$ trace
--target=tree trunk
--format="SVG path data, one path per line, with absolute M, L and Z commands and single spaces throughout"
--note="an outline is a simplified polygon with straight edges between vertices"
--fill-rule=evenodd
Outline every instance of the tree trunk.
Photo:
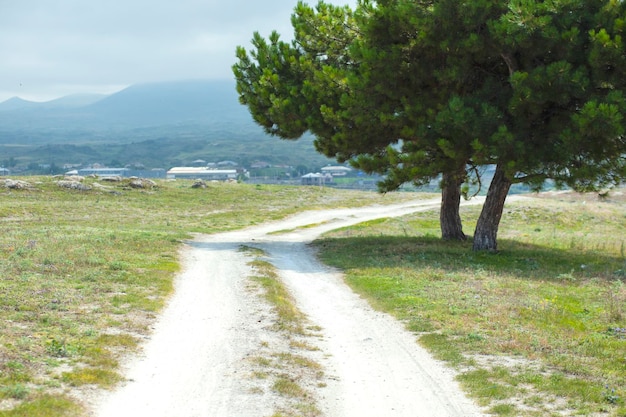
M 463 232 L 462 227 L 462 223 L 459 211 L 461 195 L 461 186 L 463 182 L 463 176 L 460 177 L 454 174 L 444 173 L 442 180 L 442 199 L 440 213 L 440 226 L 443 240 L 465 240 L 466 236 Z
M 506 198 L 512 183 L 506 176 L 501 166 L 497 164 L 495 174 L 492 180 L 479 218 L 475 230 L 473 244 L 473 250 L 477 251 L 480 250 L 497 251 L 497 235 L 499 224 L 501 219 Z

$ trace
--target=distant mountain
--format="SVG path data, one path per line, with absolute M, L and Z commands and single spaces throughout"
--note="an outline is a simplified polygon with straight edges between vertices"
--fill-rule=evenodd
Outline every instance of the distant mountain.
M 36 102 L 28 101 L 18 97 L 14 97 L 0 103 L 0 111 L 8 111 L 25 110 L 34 108 L 39 104 Z
M 44 102 L 37 102 L 25 100 L 18 97 L 14 97 L 10 99 L 0 103 L 0 112 L 5 111 L 33 111 L 45 109 L 67 109 L 85 107 L 105 98 L 107 96 L 103 94 L 75 94 Z
M 75 94 L 66 96 L 53 100 L 41 103 L 37 103 L 41 108 L 52 109 L 61 109 L 78 108 L 87 106 L 97 102 L 107 97 L 107 95 L 103 94 Z
M 15 97 L 0 104 L 0 132 L 22 131 L 35 132 L 53 130 L 57 132 L 67 130 L 74 132 L 82 130 L 86 132 L 120 130 L 185 124 L 200 125 L 224 126 L 229 123 L 242 123 L 252 125 L 252 121 L 246 109 L 238 103 L 237 95 L 233 81 L 218 81 L 200 80 L 133 85 L 110 96 L 92 95 L 74 95 L 43 103 L 31 102 Z
M 230 81 L 183 81 L 175 82 L 134 85 L 85 108 L 85 111 L 91 113 L 96 119 L 109 121 L 135 127 L 143 127 L 185 123 L 204 124 L 249 118 L 247 111 L 238 101 L 234 83 Z

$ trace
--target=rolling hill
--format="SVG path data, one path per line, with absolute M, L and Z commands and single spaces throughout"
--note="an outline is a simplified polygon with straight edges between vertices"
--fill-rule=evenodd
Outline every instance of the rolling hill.
M 51 130 L 71 130 L 82 129 L 86 131 L 103 130 L 120 130 L 186 124 L 191 124 L 211 126 L 216 123 L 231 122 L 241 122 L 253 124 L 246 109 L 238 103 L 234 84 L 229 81 L 182 81 L 176 82 L 144 84 L 134 85 L 110 96 L 88 95 L 79 95 L 63 97 L 52 101 L 40 103 L 28 101 L 15 97 L 0 104 L 0 125 L 5 132 L 25 130 L 29 132 Z

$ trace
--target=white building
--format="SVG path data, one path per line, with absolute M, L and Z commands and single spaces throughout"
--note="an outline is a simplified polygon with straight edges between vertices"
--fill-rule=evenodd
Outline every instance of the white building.
M 196 179 L 217 180 L 221 181 L 230 180 L 236 180 L 239 174 L 237 170 L 233 169 L 210 169 L 206 167 L 174 167 L 167 171 L 166 176 L 167 179 Z
M 351 172 L 352 170 L 351 168 L 343 166 L 327 166 L 322 168 L 321 169 L 322 173 L 327 174 L 329 174 L 333 176 L 345 176 Z
M 331 183 L 333 182 L 333 178 L 331 174 L 313 173 L 309 173 L 302 176 L 301 179 L 301 185 L 318 185 L 320 186 Z
M 125 177 L 129 176 L 130 169 L 125 168 L 84 168 L 77 170 L 77 174 L 81 176 L 96 175 L 99 177 Z

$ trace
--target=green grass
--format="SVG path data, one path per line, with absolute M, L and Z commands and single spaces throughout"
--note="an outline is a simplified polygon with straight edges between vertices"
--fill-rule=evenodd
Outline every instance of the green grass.
M 28 402 L 23 402 L 11 410 L 0 410 L 0 417 L 77 417 L 83 414 L 83 409 L 75 403 L 75 401 L 65 397 L 45 395 L 37 397 Z
M 559 415 L 605 413 L 611 416 L 626 415 L 626 294 L 625 274 L 626 206 L 623 198 L 604 202 L 585 195 L 576 199 L 535 199 L 507 205 L 500 230 L 498 254 L 472 252 L 470 242 L 443 242 L 437 238 L 438 212 L 423 212 L 397 219 L 379 220 L 329 233 L 317 243 L 323 261 L 347 271 L 346 281 L 359 293 L 368 298 L 375 307 L 390 312 L 405 322 L 408 328 L 420 334 L 420 342 L 435 355 L 460 371 L 460 381 L 471 395 L 497 415 Z M 466 207 L 461 210 L 466 230 L 472 230 L 479 212 L 478 207 Z
M 342 192 L 325 188 L 212 183 L 205 189 L 191 189 L 192 181 L 159 181 L 156 188 L 148 190 L 130 188 L 127 182 L 107 184 L 114 192 L 94 190 L 83 192 L 60 188 L 55 177 L 22 178 L 31 183 L 33 189 L 16 191 L 0 187 L 0 344 L 0 411 L 0 415 L 71 415 L 69 410 L 81 409 L 69 398 L 92 386 L 109 387 L 121 378 L 118 373 L 120 358 L 134 351 L 173 291 L 173 278 L 179 270 L 178 253 L 184 240 L 192 237 L 194 233 L 211 233 L 235 229 L 282 218 L 303 210 L 396 201 L 416 197 L 405 194 L 381 196 L 374 193 Z M 92 185 L 97 179 L 87 178 L 84 183 Z M 64 412 L 56 412 L 64 404 L 69 404 Z
M 114 386 L 118 382 L 122 380 L 121 376 L 117 373 L 106 369 L 94 368 L 90 367 L 90 368 L 77 369 L 71 372 L 63 373 L 62 377 L 62 381 L 72 386 L 91 385 L 98 385 L 107 388 Z
M 273 385 L 273 389 L 280 394 L 289 397 L 294 397 L 301 398 L 306 397 L 307 393 L 297 382 L 285 375 L 280 377 L 275 381 Z

